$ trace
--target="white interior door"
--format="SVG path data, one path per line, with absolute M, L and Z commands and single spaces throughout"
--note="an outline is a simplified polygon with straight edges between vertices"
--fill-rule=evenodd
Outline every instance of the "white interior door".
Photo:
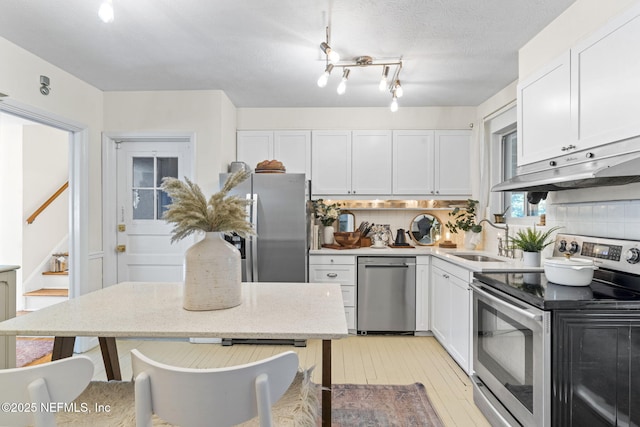
M 172 226 L 161 218 L 170 201 L 169 196 L 160 189 L 163 177 L 173 177 L 183 179 L 184 176 L 191 176 L 190 165 L 190 144 L 186 142 L 125 142 L 118 143 L 117 157 L 117 281 L 183 281 L 183 259 L 185 250 L 193 243 L 193 239 L 187 238 L 172 244 L 171 239 Z

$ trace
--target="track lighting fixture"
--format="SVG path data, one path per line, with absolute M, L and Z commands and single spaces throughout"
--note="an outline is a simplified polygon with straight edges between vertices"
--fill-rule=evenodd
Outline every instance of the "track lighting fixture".
M 342 79 L 337 88 L 337 93 L 340 95 L 344 94 L 346 90 L 346 84 L 350 73 L 350 69 L 346 68 L 344 68 Z
M 114 9 L 113 5 L 112 0 L 104 0 L 100 6 L 98 13 L 99 18 L 105 23 L 110 23 L 114 21 Z
M 345 93 L 351 67 L 363 67 L 378 66 L 382 67 L 382 75 L 377 88 L 382 92 L 388 90 L 392 96 L 391 111 L 398 111 L 398 103 L 397 99 L 403 95 L 403 87 L 400 85 L 399 74 L 402 68 L 402 59 L 387 61 L 376 61 L 370 56 L 359 56 L 354 58 L 353 61 L 339 61 L 339 55 L 329 46 L 329 26 L 326 29 L 326 40 L 320 44 L 320 48 L 325 55 L 326 67 L 322 75 L 318 78 L 317 82 L 318 86 L 322 88 L 326 86 L 332 70 L 336 67 L 342 67 L 343 71 L 342 78 L 337 88 L 337 92 L 340 96 Z M 392 77 L 389 81 L 389 74 L 393 65 L 395 68 Z

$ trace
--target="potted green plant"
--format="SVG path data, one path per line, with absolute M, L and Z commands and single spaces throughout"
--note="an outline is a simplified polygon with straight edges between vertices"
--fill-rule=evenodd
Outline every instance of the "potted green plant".
M 482 226 L 476 222 L 476 208 L 479 201 L 472 199 L 468 199 L 467 202 L 466 207 L 456 207 L 447 215 L 453 218 L 452 220 L 448 221 L 446 225 L 450 232 L 456 234 L 460 231 L 465 232 L 464 241 L 465 248 L 470 249 L 475 249 L 480 239 L 480 234 L 482 230 Z
M 165 178 L 162 183 L 162 190 L 168 194 L 171 200 L 163 217 L 166 221 L 173 224 L 172 242 L 178 241 L 196 232 L 205 232 L 205 238 L 191 246 L 185 253 L 185 279 L 183 295 L 183 307 L 188 310 L 213 310 L 233 307 L 241 304 L 241 258 L 238 249 L 224 240 L 224 235 L 235 233 L 243 237 L 255 234 L 251 223 L 247 221 L 246 208 L 249 200 L 228 194 L 230 190 L 249 176 L 248 172 L 241 170 L 229 176 L 222 189 L 207 199 L 198 185 L 185 178 L 185 183 L 175 178 Z
M 562 227 L 552 227 L 545 231 L 540 230 L 535 227 L 518 230 L 514 236 L 510 236 L 507 244 L 516 249 L 519 249 L 523 251 L 523 263 L 528 266 L 540 267 L 540 252 L 549 245 L 553 243 L 552 234 Z
M 447 216 L 453 217 L 453 221 L 448 221 L 446 225 L 451 232 L 452 233 L 457 234 L 459 230 L 466 232 L 469 231 L 476 233 L 480 233 L 483 227 L 476 222 L 476 208 L 479 201 L 468 198 L 466 207 L 455 207 Z

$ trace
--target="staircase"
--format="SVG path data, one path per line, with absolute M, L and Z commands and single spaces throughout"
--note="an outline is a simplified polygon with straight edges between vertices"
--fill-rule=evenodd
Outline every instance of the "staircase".
M 68 272 L 46 272 L 42 273 L 42 288 L 24 293 L 25 301 L 25 311 L 35 311 L 68 299 L 69 281 Z

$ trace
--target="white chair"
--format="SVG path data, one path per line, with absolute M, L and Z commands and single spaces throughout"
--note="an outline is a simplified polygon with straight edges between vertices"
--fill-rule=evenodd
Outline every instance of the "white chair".
M 193 427 L 204 426 L 232 426 L 259 416 L 260 427 L 268 427 L 272 425 L 271 406 L 281 398 L 294 380 L 298 367 L 298 357 L 295 352 L 289 351 L 260 361 L 232 367 L 209 369 L 198 369 L 174 367 L 153 361 L 135 349 L 131 351 L 133 372 L 135 383 L 136 427 L 150 427 L 152 423 L 152 413 L 156 414 L 166 422 L 177 425 Z
M 59 404 L 68 404 L 78 397 L 88 385 L 92 378 L 94 370 L 93 362 L 87 356 L 76 356 L 38 365 L 0 370 L 0 401 L 3 405 L 0 415 L 0 426 L 21 426 L 34 425 L 38 427 L 56 427 L 55 412 L 64 410 Z

